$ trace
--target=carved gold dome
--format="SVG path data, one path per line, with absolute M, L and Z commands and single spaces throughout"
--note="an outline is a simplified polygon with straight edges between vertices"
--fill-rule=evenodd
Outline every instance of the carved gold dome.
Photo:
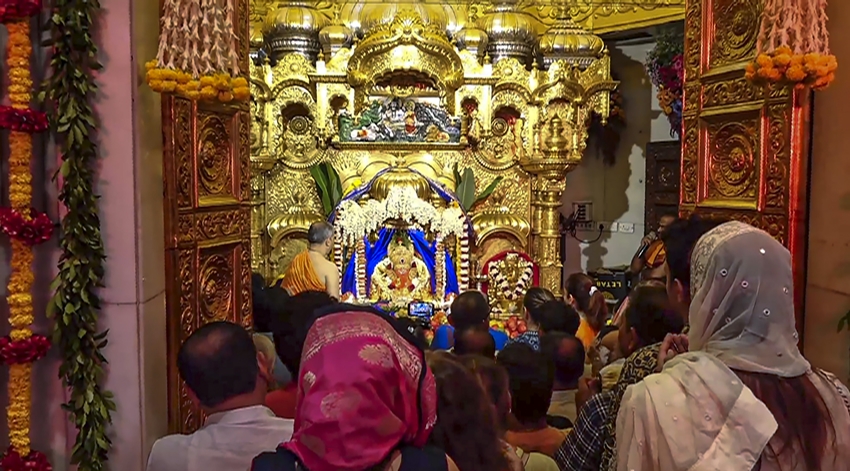
M 444 7 L 438 4 L 419 2 L 402 3 L 390 2 L 370 2 L 362 7 L 359 16 L 359 20 L 363 31 L 367 33 L 378 26 L 391 23 L 400 12 L 407 10 L 412 10 L 422 19 L 423 23 L 441 31 L 445 31 L 450 21 L 449 15 Z
M 293 205 L 289 207 L 281 214 L 273 218 L 269 223 L 267 227 L 267 232 L 271 239 L 271 246 L 276 246 L 281 239 L 286 236 L 293 233 L 306 233 L 312 223 L 326 220 L 323 216 L 311 210 L 302 201 L 296 201 Z
M 262 33 L 262 25 L 259 23 L 251 23 L 249 33 L 249 47 L 252 52 L 257 51 L 264 45 L 264 37 Z
M 488 38 L 487 50 L 493 62 L 509 57 L 515 58 L 523 64 L 529 64 L 536 44 L 536 36 L 534 28 L 534 19 L 529 15 L 519 10 L 517 0 L 496 0 L 493 5 L 477 22 L 477 26 L 487 34 Z
M 465 49 L 480 57 L 483 56 L 487 49 L 488 41 L 487 33 L 473 24 L 468 23 L 454 35 L 455 42 L 459 50 Z
M 340 22 L 338 18 L 335 21 L 321 29 L 319 33 L 319 39 L 325 59 L 328 60 L 340 49 L 347 46 L 352 40 L 354 36 L 352 29 Z
M 320 44 L 318 38 L 319 32 L 328 20 L 308 1 L 292 0 L 280 2 L 276 9 L 272 9 L 266 18 L 263 30 L 273 61 L 287 54 L 296 53 L 303 55 L 313 62 L 317 59 L 320 49 Z
M 373 184 L 369 195 L 376 200 L 383 200 L 388 196 L 391 189 L 395 187 L 409 187 L 415 190 L 419 198 L 426 201 L 430 201 L 431 189 L 429 182 L 422 176 L 407 169 L 397 168 L 388 171 L 377 178 Z
M 588 66 L 595 60 L 601 56 L 605 48 L 603 40 L 598 36 L 587 31 L 575 23 L 571 18 L 566 17 L 559 20 L 541 36 L 539 43 L 539 49 L 542 55 L 546 68 L 555 60 L 564 60 L 572 65 L 584 68 Z

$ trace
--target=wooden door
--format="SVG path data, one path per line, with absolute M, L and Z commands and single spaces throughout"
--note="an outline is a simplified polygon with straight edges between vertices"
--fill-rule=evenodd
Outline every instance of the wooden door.
M 680 195 L 680 211 L 685 215 L 694 211 L 712 218 L 741 220 L 764 229 L 791 250 L 795 274 L 795 298 L 799 325 L 801 320 L 805 264 L 806 234 L 809 92 L 786 89 L 766 90 L 752 86 L 744 77 L 745 64 L 753 59 L 764 0 L 688 0 L 685 24 L 685 72 L 684 121 Z
M 678 212 L 681 157 L 681 145 L 679 141 L 660 141 L 648 143 L 646 149 L 645 211 L 645 233 L 649 232 L 657 229 L 660 216 L 669 213 L 674 214 Z
M 247 105 L 207 104 L 164 95 L 162 100 L 164 149 L 163 156 L 164 199 L 166 249 L 165 258 L 168 363 L 169 421 L 170 432 L 188 433 L 197 429 L 203 422 L 202 412 L 192 405 L 176 367 L 176 357 L 180 344 L 200 325 L 215 320 L 227 320 L 251 327 L 251 251 L 250 229 L 251 207 L 250 182 L 250 114 Z M 235 28 L 239 49 L 240 68 L 246 73 L 248 69 L 248 0 L 237 0 Z

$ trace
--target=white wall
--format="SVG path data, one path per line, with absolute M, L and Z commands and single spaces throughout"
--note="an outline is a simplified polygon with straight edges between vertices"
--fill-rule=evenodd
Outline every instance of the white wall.
M 568 237 L 565 265 L 565 274 L 629 264 L 644 233 L 645 187 L 645 151 L 647 142 L 671 140 L 667 118 L 662 113 L 653 88 L 643 66 L 647 53 L 654 47 L 654 42 L 633 42 L 608 43 L 612 59 L 612 69 L 619 77 L 626 120 L 615 164 L 611 166 L 605 165 L 592 148 L 588 149 L 581 165 L 567 177 L 567 185 L 562 201 L 564 214 L 571 214 L 573 201 L 593 201 L 593 218 L 607 228 L 613 223 L 633 225 L 634 230 L 630 233 L 619 230 L 612 232 L 606 230 L 597 242 L 585 243 Z M 579 231 L 576 237 L 586 240 L 595 240 L 599 231 Z

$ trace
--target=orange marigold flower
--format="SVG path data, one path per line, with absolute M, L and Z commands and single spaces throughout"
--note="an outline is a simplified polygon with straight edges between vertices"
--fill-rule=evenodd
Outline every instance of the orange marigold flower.
M 787 54 L 779 54 L 774 56 L 772 61 L 774 66 L 779 67 L 787 67 L 791 61 L 791 55 Z
M 756 59 L 756 63 L 762 68 L 771 67 L 773 66 L 773 61 L 770 56 L 769 56 L 765 54 L 759 54 Z
M 771 81 L 775 82 L 779 81 L 783 77 L 783 73 L 780 71 L 776 69 L 769 69 L 767 78 Z
M 807 76 L 806 71 L 802 67 L 798 66 L 789 67 L 785 73 L 787 79 L 793 82 L 800 82 L 804 80 Z
M 775 49 L 774 53 L 778 55 L 778 54 L 793 55 L 793 52 L 791 48 L 783 45 Z

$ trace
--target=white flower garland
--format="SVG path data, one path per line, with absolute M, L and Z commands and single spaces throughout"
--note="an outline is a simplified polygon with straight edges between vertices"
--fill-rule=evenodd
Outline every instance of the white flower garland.
M 442 210 L 419 198 L 414 189 L 409 187 L 393 187 L 385 200 L 368 200 L 363 206 L 353 200 L 346 200 L 340 204 L 337 213 L 336 226 L 341 232 L 345 243 L 350 246 L 380 228 L 386 220 L 394 218 L 402 219 L 406 222 L 424 227 L 429 226 L 432 231 L 444 237 L 451 235 L 461 235 L 464 230 L 465 216 L 460 208 L 452 207 Z
M 520 300 L 527 290 L 530 282 L 533 276 L 533 266 L 529 261 L 522 259 L 525 263 L 525 268 L 522 275 L 518 281 L 516 286 L 512 288 L 510 282 L 500 270 L 496 262 L 490 262 L 489 267 L 489 272 L 494 279 L 495 287 L 507 300 L 512 301 Z

